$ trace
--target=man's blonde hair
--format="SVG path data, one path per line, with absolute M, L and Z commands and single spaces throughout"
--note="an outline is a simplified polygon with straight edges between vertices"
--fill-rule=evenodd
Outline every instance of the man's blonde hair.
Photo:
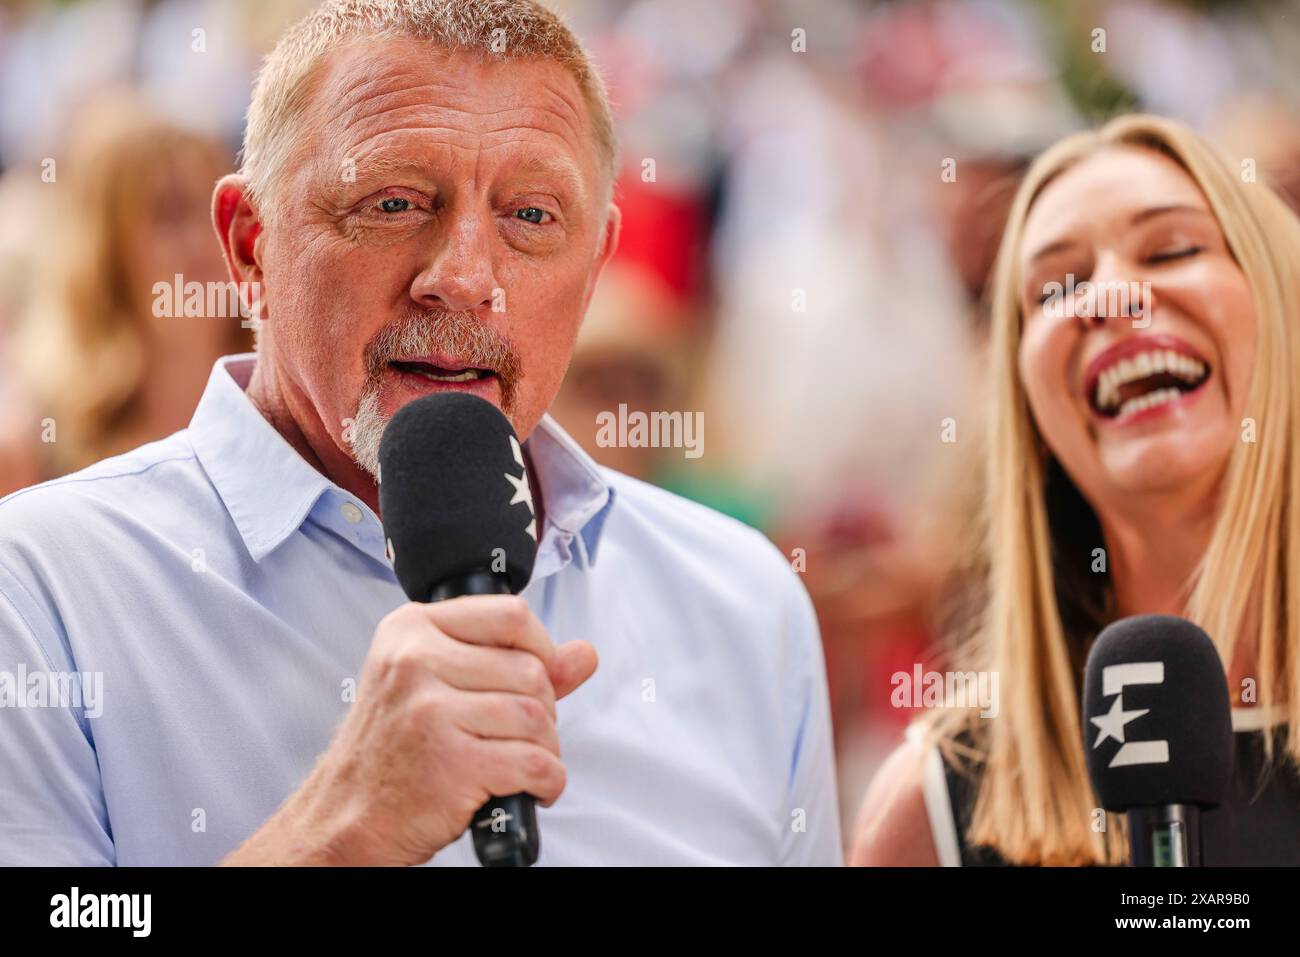
M 247 119 L 241 166 L 255 203 L 270 196 L 281 173 L 294 154 L 301 117 L 310 98 L 316 67 L 333 49 L 363 38 L 410 38 L 423 40 L 446 52 L 477 52 L 485 58 L 551 60 L 563 66 L 576 80 L 587 106 L 603 177 L 604 195 L 608 198 L 615 174 L 617 146 L 612 115 L 603 81 L 575 36 L 555 13 L 533 0 L 327 0 L 288 30 L 264 62 L 257 77 Z

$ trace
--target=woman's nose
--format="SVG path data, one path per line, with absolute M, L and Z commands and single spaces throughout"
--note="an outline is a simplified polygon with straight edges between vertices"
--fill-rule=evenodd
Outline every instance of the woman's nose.
M 1116 257 L 1104 257 L 1098 264 L 1082 293 L 1082 301 L 1076 301 L 1076 315 L 1085 329 L 1099 327 L 1129 318 L 1138 329 L 1149 324 L 1150 309 L 1153 301 L 1149 282 L 1138 279 L 1135 272 Z M 1080 297 L 1076 289 L 1076 300 Z

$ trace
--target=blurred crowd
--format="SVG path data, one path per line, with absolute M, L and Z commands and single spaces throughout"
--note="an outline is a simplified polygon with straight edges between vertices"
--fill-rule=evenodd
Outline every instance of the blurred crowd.
M 910 715 L 890 706 L 890 675 L 942 657 L 945 574 L 973 506 L 964 490 L 979 441 L 983 292 L 1010 197 L 1029 158 L 1065 133 L 1136 107 L 1181 119 L 1208 133 L 1234 162 L 1246 160 L 1300 203 L 1300 7 L 1297 3 L 1062 0 L 568 0 L 553 2 L 586 41 L 606 76 L 619 123 L 624 168 L 617 194 L 625 219 L 620 251 L 598 288 L 554 415 L 601 462 L 697 499 L 762 529 L 789 555 L 816 602 L 825 641 L 845 819 Z M 153 287 L 177 275 L 204 283 L 227 278 L 207 214 L 213 181 L 234 166 L 256 63 L 308 0 L 10 0 L 0 3 L 0 494 L 56 476 L 185 427 L 216 356 L 252 349 L 250 334 L 236 317 L 158 317 Z M 694 459 L 679 449 L 602 447 L 596 417 L 621 406 L 644 411 L 701 410 L 705 453 Z

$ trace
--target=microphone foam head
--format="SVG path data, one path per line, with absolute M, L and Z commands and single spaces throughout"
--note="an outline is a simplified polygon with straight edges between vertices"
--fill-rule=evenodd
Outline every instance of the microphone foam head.
M 514 594 L 524 589 L 531 577 L 537 546 L 537 528 L 526 466 L 518 438 L 506 417 L 488 401 L 460 391 L 426 395 L 401 407 L 387 425 L 381 439 L 379 500 L 390 560 L 400 583 L 410 599 L 425 602 L 436 584 L 476 570 L 499 572 L 506 577 Z
M 1174 616 L 1150 615 L 1122 619 L 1101 631 L 1088 656 L 1083 697 L 1083 726 L 1088 769 L 1094 789 L 1106 810 L 1123 811 L 1133 807 L 1191 803 L 1207 809 L 1222 803 L 1228 794 L 1233 770 L 1234 745 L 1227 682 L 1218 652 L 1204 631 L 1189 621 Z

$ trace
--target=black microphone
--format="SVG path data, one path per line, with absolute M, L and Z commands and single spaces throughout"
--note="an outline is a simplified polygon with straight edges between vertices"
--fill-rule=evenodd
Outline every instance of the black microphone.
M 465 595 L 519 593 L 530 580 L 537 548 L 537 530 L 527 472 L 518 438 L 506 417 L 489 402 L 467 393 L 447 392 L 420 397 L 399 409 L 385 428 L 380 445 L 379 501 L 390 561 L 407 596 L 413 601 L 432 602 Z M 531 866 L 537 859 L 540 844 L 534 797 L 522 794 L 493 798 L 476 813 L 470 828 L 477 857 L 484 866 Z
M 1088 768 L 1093 787 L 1106 811 L 1127 811 L 1132 866 L 1201 866 L 1200 812 L 1220 805 L 1228 796 L 1233 770 L 1234 750 L 1227 682 L 1219 654 L 1207 634 L 1191 622 L 1173 616 L 1147 615 L 1127 618 L 1109 625 L 1097 638 L 1088 656 L 1083 696 L 1083 725 Z

